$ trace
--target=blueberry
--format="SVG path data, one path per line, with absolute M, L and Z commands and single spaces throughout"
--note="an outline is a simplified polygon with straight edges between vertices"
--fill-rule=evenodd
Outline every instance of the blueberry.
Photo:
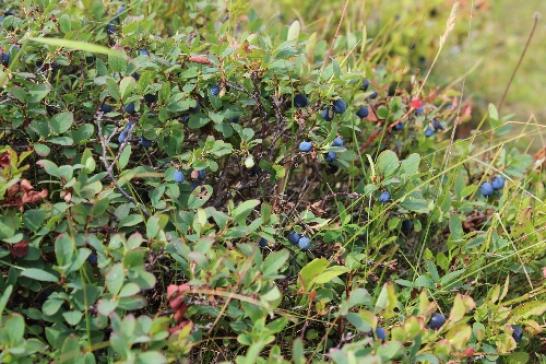
M 206 175 L 206 171 L 203 169 L 204 170 L 199 170 L 198 173 L 198 179 L 202 180 L 205 179 Z
M 331 151 L 327 153 L 326 154 L 325 158 L 328 163 L 333 163 L 336 159 L 336 152 Z
M 109 105 L 110 104 L 103 103 L 100 107 L 100 111 L 104 113 L 108 113 L 113 111 L 113 106 Z
M 383 203 L 387 203 L 391 198 L 390 193 L 387 191 L 382 191 L 379 197 L 379 202 Z
M 268 246 L 268 242 L 265 238 L 261 238 L 259 241 L 259 246 L 262 248 L 264 248 Z
M 190 118 L 190 115 L 188 114 L 184 114 L 180 117 L 180 121 L 184 123 L 185 124 L 187 124 Z
M 175 182 L 180 183 L 184 181 L 185 179 L 185 177 L 182 171 L 178 170 L 176 170 L 173 175 L 173 178 Z
M 7 67 L 9 66 L 10 60 L 10 54 L 8 53 L 2 53 L 0 57 L 0 60 L 3 65 Z
M 116 17 L 120 16 L 124 11 L 125 13 L 126 8 L 125 5 L 121 5 L 118 9 L 115 14 Z
M 378 93 L 375 91 L 373 91 L 368 97 L 368 99 L 374 99 L 378 97 Z
M 97 255 L 94 253 L 93 253 L 88 256 L 87 261 L 92 265 L 96 265 L 97 263 Z
M 303 94 L 296 94 L 293 101 L 295 106 L 298 108 L 303 108 L 307 106 L 308 106 L 308 101 L 307 97 Z
M 152 141 L 142 136 L 139 139 L 139 145 L 140 145 L 144 148 L 148 148 L 152 145 Z
M 485 182 L 480 186 L 479 190 L 481 195 L 485 197 L 491 196 L 493 194 L 494 190 L 494 189 L 491 183 L 487 182 Z
M 215 85 L 211 86 L 209 91 L 212 96 L 218 96 L 220 92 L 220 87 L 218 85 Z
M 128 130 L 124 129 L 119 135 L 118 137 L 118 141 L 120 144 L 125 142 L 127 140 L 128 136 Z
M 433 315 L 429 323 L 429 327 L 434 330 L 438 330 L 444 324 L 446 320 L 444 316 L 441 314 L 437 313 Z
M 313 146 L 312 142 L 306 141 L 302 141 L 299 145 L 299 151 L 302 152 L 309 152 L 312 150 Z
M 152 104 L 156 102 L 157 100 L 157 96 L 158 95 L 149 93 L 144 95 L 144 101 L 148 104 Z
M 410 220 L 404 220 L 402 223 L 402 225 L 401 229 L 403 233 L 407 235 L 410 234 L 413 230 L 413 222 Z
M 404 129 L 404 123 L 400 122 L 398 122 L 394 127 L 394 129 L 399 131 Z
M 420 116 L 424 114 L 424 107 L 419 107 L 415 109 L 415 115 Z
M 332 143 L 332 146 L 341 147 L 345 144 L 344 143 L 343 139 L 339 136 L 335 138 Z
M 498 175 L 496 176 L 495 176 L 491 183 L 492 186 L 494 190 L 502 190 L 505 184 L 505 180 L 503 176 Z
M 128 104 L 124 106 L 124 111 L 129 114 L 134 114 L 135 112 L 135 104 L 131 102 L 131 103 Z
M 381 327 L 377 327 L 375 333 L 378 339 L 382 340 L 386 340 L 387 334 L 385 329 Z
M 320 115 L 323 119 L 327 121 L 331 121 L 333 118 L 333 112 L 331 108 L 329 107 L 325 107 L 320 111 Z
M 396 92 L 397 84 L 393 82 L 389 85 L 388 94 L 389 97 L 395 96 Z
M 309 238 L 305 236 L 302 236 L 298 241 L 297 243 L 298 247 L 302 250 L 306 250 L 310 248 L 311 242 Z
M 301 235 L 293 231 L 294 232 L 290 232 L 287 236 L 288 241 L 295 245 L 297 244 L 301 237 Z
M 108 35 L 114 35 L 117 31 L 117 25 L 114 20 L 112 20 L 107 24 L 106 31 Z
M 435 131 L 444 130 L 444 127 L 441 122 L 437 119 L 433 119 L 432 123 L 432 127 L 433 127 Z
M 370 85 L 370 81 L 368 79 L 364 79 L 361 86 L 361 90 L 366 91 L 367 91 Z
M 149 51 L 147 49 L 143 48 L 141 49 L 139 49 L 138 54 L 140 56 L 144 56 L 149 57 L 150 55 Z
M 339 98 L 340 99 L 336 99 L 333 103 L 333 109 L 335 113 L 340 114 L 344 113 L 345 112 L 347 108 L 347 104 L 346 103 L 343 99 Z
M 363 106 L 360 106 L 356 113 L 356 115 L 360 118 L 366 118 L 369 114 L 369 110 L 367 106 L 361 105 Z
M 427 128 L 425 130 L 425 136 L 428 137 L 429 137 L 433 136 L 435 132 L 434 129 L 429 126 L 427 126 Z
M 513 333 L 512 331 L 512 336 L 516 342 L 520 342 L 522 340 L 523 336 L 523 330 L 521 326 L 517 325 L 513 325 L 512 327 Z

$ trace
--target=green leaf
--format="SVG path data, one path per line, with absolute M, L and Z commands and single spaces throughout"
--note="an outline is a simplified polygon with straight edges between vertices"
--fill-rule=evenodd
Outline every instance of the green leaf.
M 25 268 L 20 275 L 34 280 L 48 282 L 58 283 L 58 277 L 53 274 L 41 269 L 33 268 Z
M 50 130 L 55 134 L 61 134 L 69 130 L 72 125 L 74 120 L 72 112 L 64 112 L 55 115 L 51 119 L 49 124 L 50 126 Z
M 260 204 L 260 200 L 248 200 L 241 203 L 232 211 L 231 215 L 235 221 L 241 222 L 245 220 L 246 218 L 253 210 L 256 207 Z
M 2 329 L 7 337 L 8 339 L 8 346 L 18 346 L 23 339 L 25 330 L 25 322 L 23 316 L 19 314 L 12 314 L 6 321 L 5 325 Z
M 127 165 L 129 161 L 131 155 L 132 149 L 130 144 L 126 144 L 119 158 L 119 166 L 120 170 L 125 168 Z
M 0 324 L 2 321 L 2 315 L 10 296 L 13 290 L 13 286 L 12 285 L 8 285 L 4 290 L 1 297 L 0 298 Z
M 518 322 L 529 317 L 534 316 L 539 316 L 543 315 L 546 311 L 546 301 L 533 301 L 528 303 L 523 304 L 513 309 L 511 319 L 512 322 Z
M 324 258 L 316 258 L 304 266 L 301 270 L 299 274 L 299 281 L 302 285 L 304 289 L 309 290 L 313 279 L 315 277 L 321 273 L 326 270 L 329 264 L 328 260 Z
M 118 302 L 113 300 L 107 299 L 100 299 L 97 304 L 97 309 L 100 314 L 104 316 L 108 316 L 114 311 L 118 304 Z
M 146 351 L 148 352 L 138 353 L 136 363 L 139 364 L 162 364 L 167 362 L 166 358 L 160 352 L 156 351 Z
M 329 282 L 334 279 L 334 278 L 343 274 L 351 270 L 346 267 L 342 266 L 333 266 L 328 268 L 323 272 L 317 275 L 312 279 L 311 283 L 314 284 L 325 284 Z
M 401 166 L 402 172 L 407 176 L 413 176 L 417 174 L 419 170 L 419 167 L 421 159 L 420 155 L 416 153 L 412 153 L 412 154 L 402 161 Z
M 269 254 L 265 260 L 263 264 L 263 268 L 262 273 L 265 278 L 267 278 L 270 276 L 277 275 L 279 270 L 286 262 L 290 256 L 289 252 L 285 249 Z
M 124 282 L 125 277 L 123 265 L 121 263 L 117 263 L 112 266 L 108 272 L 105 277 L 105 283 L 108 291 L 114 295 L 117 295 L 121 288 Z
M 67 265 L 71 262 L 74 252 L 74 247 L 75 243 L 71 237 L 67 234 L 63 234 L 58 236 L 56 240 L 54 245 L 56 258 L 58 266 L 62 267 Z
M 299 37 L 300 31 L 300 24 L 298 20 L 295 20 L 291 25 L 288 31 L 287 36 L 287 42 L 294 41 L 298 42 L 297 41 Z
M 188 209 L 197 209 L 201 207 L 209 200 L 212 195 L 213 191 L 212 187 L 208 185 L 199 186 L 194 189 L 188 198 Z
M 119 50 L 98 45 L 81 41 L 67 40 L 69 39 L 51 38 L 35 37 L 33 38 L 27 38 L 28 40 L 42 44 L 57 47 L 63 47 L 71 49 L 79 50 L 92 53 L 103 54 L 115 57 L 126 58 L 125 53 Z
M 377 160 L 376 165 L 377 170 L 382 177 L 385 178 L 391 177 L 395 173 L 399 166 L 399 160 L 397 156 L 394 152 L 389 150 L 385 150 L 379 155 Z
M 126 100 L 129 95 L 131 94 L 134 89 L 136 85 L 136 82 L 134 78 L 130 76 L 126 77 L 124 77 L 121 81 L 119 87 L 120 96 L 122 100 Z
M 78 324 L 81 320 L 83 315 L 82 312 L 78 311 L 66 311 L 61 314 L 69 325 L 74 326 Z

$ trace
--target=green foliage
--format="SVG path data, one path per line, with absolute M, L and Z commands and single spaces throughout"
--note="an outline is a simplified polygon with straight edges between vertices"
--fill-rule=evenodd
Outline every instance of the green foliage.
M 361 54 L 383 52 L 395 41 L 370 38 L 366 33 L 341 35 L 332 46 L 315 33 L 309 35 L 299 22 L 276 26 L 262 20 L 243 2 L 192 1 L 172 2 L 134 0 L 122 5 L 91 1 L 58 3 L 45 1 L 7 2 L 0 37 L 4 65 L 0 71 L 0 119 L 2 124 L 0 164 L 0 361 L 8 363 L 78 363 L 113 362 L 144 363 L 233 361 L 237 363 L 320 362 L 442 362 L 474 357 L 485 362 L 523 360 L 539 348 L 546 304 L 544 277 L 545 178 L 539 162 L 513 146 L 507 118 L 491 106 L 487 119 L 491 129 L 468 139 L 450 140 L 460 95 L 450 88 L 440 92 L 425 85 L 402 64 L 390 72 L 381 65 L 388 56 L 361 58 Z M 480 195 L 480 184 L 501 175 L 507 184 L 488 198 Z M 319 113 L 341 97 L 349 109 L 327 121 Z M 310 249 L 302 249 L 285 238 L 292 231 L 310 238 Z M 441 312 L 447 320 L 438 329 L 429 324 L 432 316 Z M 305 94 L 310 105 L 299 108 L 293 102 L 295 94 Z M 301 140 L 311 140 L 314 149 L 307 153 L 297 151 Z M 355 114 L 360 105 L 368 105 L 370 116 L 361 119 Z M 525 328 L 522 341 L 513 333 L 519 325 Z M 426 128 L 435 128 L 433 137 L 423 135 Z M 368 89 L 361 88 L 364 77 L 372 82 Z M 379 197 L 385 191 L 390 197 L 381 203 Z

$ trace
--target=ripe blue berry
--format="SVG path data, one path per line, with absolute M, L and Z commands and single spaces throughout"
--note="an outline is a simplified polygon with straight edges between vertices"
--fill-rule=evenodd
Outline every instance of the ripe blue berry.
M 394 129 L 399 131 L 404 129 L 404 123 L 401 122 L 397 123 L 394 127 Z
M 435 131 L 444 130 L 444 127 L 441 122 L 437 119 L 433 119 L 432 123 L 432 127 L 433 127 Z
M 180 121 L 184 123 L 185 124 L 187 124 L 190 118 L 190 115 L 188 114 L 184 114 L 180 117 Z
M 427 126 L 427 128 L 425 130 L 425 136 L 428 137 L 429 137 L 433 136 L 435 132 L 434 129 L 429 126 Z
M 495 176 L 491 183 L 492 186 L 494 190 L 502 190 L 505 184 L 505 180 L 503 176 L 497 175 L 499 176 Z
M 213 85 L 210 89 L 209 91 L 212 96 L 218 96 L 220 92 L 220 87 L 217 85 Z
M 97 255 L 95 253 L 92 253 L 88 256 L 87 261 L 92 265 L 97 265 Z
M 512 327 L 513 333 L 512 331 L 512 336 L 516 342 L 520 342 L 522 340 L 523 336 L 523 330 L 521 326 L 517 325 L 513 325 Z
M 488 197 L 492 195 L 494 191 L 494 189 L 491 183 L 487 182 L 485 182 L 480 186 L 479 190 L 481 195 L 485 197 Z
M 367 91 L 370 85 L 370 81 L 368 79 L 364 79 L 361 86 L 361 90 L 366 91 Z
M 145 94 L 144 97 L 144 101 L 148 104 L 152 104 L 156 102 L 157 100 L 157 95 L 153 94 Z
M 366 118 L 369 114 L 369 110 L 367 106 L 361 105 L 363 106 L 360 106 L 356 113 L 356 115 L 360 118 Z
M 301 237 L 301 235 L 293 231 L 294 232 L 290 232 L 287 236 L 287 238 L 292 244 L 296 245 Z
M 441 314 L 437 313 L 433 315 L 429 323 L 429 327 L 434 330 L 436 330 L 440 329 L 443 324 L 444 324 L 446 320 L 444 316 Z
M 268 246 L 268 242 L 265 238 L 261 238 L 259 241 L 259 246 L 262 248 L 264 248 Z
M 141 56 L 146 56 L 146 57 L 150 56 L 150 54 L 148 50 L 144 48 L 140 49 L 139 48 L 138 55 Z
M 373 91 L 368 97 L 368 99 L 374 99 L 378 97 L 378 93 L 375 91 Z
M 345 144 L 344 143 L 343 139 L 339 136 L 335 138 L 332 143 L 332 146 L 341 147 Z
M 106 31 L 108 35 L 113 35 L 116 33 L 117 29 L 117 25 L 115 21 L 113 20 L 107 24 Z
M 345 112 L 347 108 L 347 104 L 346 103 L 343 99 L 339 98 L 340 99 L 336 99 L 333 103 L 333 109 L 335 113 L 340 114 L 344 113 Z
M 325 158 L 328 163 L 333 163 L 336 159 L 336 152 L 331 151 L 327 153 L 326 154 Z
M 401 229 L 403 233 L 407 235 L 410 234 L 413 230 L 413 222 L 410 220 L 404 220 L 402 223 L 402 225 Z
M 309 152 L 312 150 L 313 146 L 312 142 L 306 141 L 302 141 L 299 145 L 299 151 L 302 152 Z
M 2 53 L 0 57 L 0 60 L 3 65 L 7 67 L 8 65 L 9 67 L 10 59 L 10 54 L 8 53 Z
M 299 108 L 303 108 L 307 106 L 308 105 L 308 101 L 307 97 L 303 94 L 296 94 L 293 101 L 295 106 Z
M 178 183 L 180 183 L 184 181 L 185 179 L 185 177 L 182 171 L 178 170 L 176 170 L 173 175 L 173 180 Z
M 142 136 L 139 139 L 139 145 L 143 147 L 144 148 L 148 148 L 152 145 L 152 141 Z
M 390 193 L 387 191 L 382 191 L 379 197 L 379 202 L 383 203 L 387 203 L 391 198 Z
M 113 111 L 113 106 L 109 105 L 110 104 L 102 103 L 100 107 L 100 111 L 104 113 L 108 113 L 112 111 Z
M 199 170 L 198 173 L 198 179 L 202 180 L 205 179 L 206 175 L 206 171 L 203 169 L 204 170 Z
M 420 116 L 424 114 L 424 109 L 423 107 L 419 107 L 415 109 L 415 115 Z
M 134 114 L 136 110 L 135 109 L 135 104 L 131 102 L 124 107 L 124 111 L 129 114 Z
M 377 327 L 375 333 L 378 339 L 382 340 L 386 340 L 387 334 L 385 329 L 381 327 Z
M 125 142 L 127 139 L 128 135 L 128 131 L 124 129 L 119 135 L 118 137 L 118 141 L 120 144 Z
M 302 250 L 306 250 L 310 248 L 311 242 L 309 238 L 305 236 L 302 236 L 298 241 L 297 246 Z
M 329 121 L 331 121 L 333 118 L 333 112 L 331 108 L 329 107 L 325 107 L 320 111 L 320 115 L 324 120 Z

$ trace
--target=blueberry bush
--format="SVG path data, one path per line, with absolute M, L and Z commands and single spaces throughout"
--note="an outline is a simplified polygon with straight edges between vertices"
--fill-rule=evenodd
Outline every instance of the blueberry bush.
M 531 126 L 515 134 L 510 131 L 515 122 L 491 105 L 470 137 L 456 140 L 456 128 L 473 118 L 458 88 L 435 87 L 407 58 L 366 57 L 388 49 L 392 39 L 368 36 L 366 31 L 321 35 L 298 22 L 269 22 L 259 17 L 246 1 L 111 1 L 8 0 L 1 3 L 0 138 L 0 363 L 179 363 L 210 362 L 258 363 L 502 362 L 519 363 L 544 361 L 546 294 L 546 219 L 544 157 L 517 146 L 537 131 Z

